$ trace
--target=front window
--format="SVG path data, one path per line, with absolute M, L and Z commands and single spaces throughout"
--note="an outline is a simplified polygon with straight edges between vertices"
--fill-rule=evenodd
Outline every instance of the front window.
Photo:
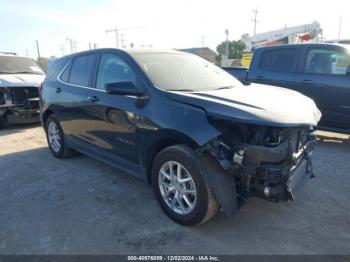
M 119 57 L 113 54 L 103 54 L 100 62 L 98 71 L 96 84 L 96 88 L 104 90 L 107 84 L 121 82 L 131 82 L 136 83 L 136 77 L 134 73 L 127 63 Z
M 0 56 L 0 74 L 36 74 L 43 75 L 44 73 L 41 69 L 35 62 L 35 61 L 29 58 L 13 56 Z
M 173 52 L 175 53 L 137 53 L 131 54 L 157 88 L 168 91 L 202 91 L 241 86 L 242 84 L 232 76 L 220 68 L 205 60 L 195 55 Z

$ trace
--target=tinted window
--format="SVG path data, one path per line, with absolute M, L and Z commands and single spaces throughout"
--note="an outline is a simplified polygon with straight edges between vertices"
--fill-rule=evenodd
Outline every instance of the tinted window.
M 66 68 L 62 74 L 60 78 L 63 82 L 68 82 L 69 80 L 70 71 L 72 66 L 71 62 Z
M 132 70 L 126 62 L 116 55 L 112 54 L 103 54 L 99 66 L 98 73 L 97 77 L 96 88 L 100 89 L 104 89 L 106 84 L 112 83 L 123 82 L 132 82 L 136 83 L 136 76 Z
M 305 73 L 329 74 L 340 75 L 345 75 L 347 67 L 350 65 L 350 56 L 348 53 L 330 49 L 320 48 L 309 49 L 307 56 L 305 66 Z
M 86 55 L 84 56 L 80 56 L 74 59 L 69 79 L 69 83 L 78 85 L 83 86 L 90 86 L 89 83 L 90 78 L 93 70 L 95 59 L 95 55 Z
M 296 57 L 296 49 L 294 48 L 290 48 L 286 49 L 280 49 L 264 51 L 261 57 L 261 59 L 259 65 L 260 68 L 265 70 L 272 71 L 288 72 L 292 72 Z

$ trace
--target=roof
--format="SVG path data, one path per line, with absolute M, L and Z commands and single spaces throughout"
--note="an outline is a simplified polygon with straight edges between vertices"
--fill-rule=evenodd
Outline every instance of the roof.
M 189 52 L 191 53 L 196 52 L 201 52 L 208 51 L 216 54 L 216 52 L 211 49 L 207 47 L 196 47 L 192 48 L 178 49 L 177 49 L 178 51 Z
M 321 42 L 315 43 L 307 42 L 309 43 L 304 43 L 286 44 L 282 44 L 278 45 L 268 46 L 257 47 L 257 49 L 264 48 L 275 48 L 288 46 L 289 47 L 294 47 L 306 45 L 323 46 L 337 46 L 342 47 L 348 49 L 349 49 L 349 45 L 337 43 L 329 43 Z

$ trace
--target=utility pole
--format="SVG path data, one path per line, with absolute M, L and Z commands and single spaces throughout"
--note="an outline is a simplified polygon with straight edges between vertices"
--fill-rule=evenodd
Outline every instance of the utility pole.
M 119 41 L 118 28 L 113 28 L 115 29 L 111 29 L 104 31 L 107 33 L 114 32 L 115 34 L 116 47 L 119 48 Z
M 123 48 L 127 47 L 125 45 L 126 40 L 125 39 L 125 34 L 120 34 L 120 38 L 121 46 Z
M 36 40 L 36 44 L 38 56 L 38 61 L 40 61 L 40 53 L 38 40 Z
M 65 54 L 65 49 L 63 44 L 61 44 L 61 48 L 60 49 L 62 53 L 62 56 L 66 55 Z
M 68 41 L 70 45 L 70 49 L 72 54 L 74 53 L 74 40 L 70 38 L 66 38 L 66 41 Z
M 254 30 L 253 35 L 256 35 L 256 31 L 257 21 L 258 23 L 257 17 L 259 12 L 257 6 L 256 8 L 252 10 L 254 14 L 254 18 L 252 20 L 254 23 Z
M 229 54 L 229 44 L 228 37 L 229 33 L 228 29 L 225 30 L 226 38 L 226 54 L 228 60 Z
M 136 29 L 145 28 L 148 26 L 139 26 L 135 27 L 131 27 L 119 28 L 116 27 L 112 29 L 106 30 L 104 31 L 107 33 L 109 33 L 114 32 L 115 34 L 116 47 L 119 48 L 119 31 L 125 30 Z M 123 46 L 123 43 L 122 44 Z
M 91 42 L 89 42 L 89 50 L 93 49 L 91 47 Z
M 341 39 L 342 22 L 342 16 L 340 16 L 339 22 L 339 26 L 338 41 Z
M 202 47 L 205 47 L 205 37 L 203 34 L 201 37 L 201 41 Z

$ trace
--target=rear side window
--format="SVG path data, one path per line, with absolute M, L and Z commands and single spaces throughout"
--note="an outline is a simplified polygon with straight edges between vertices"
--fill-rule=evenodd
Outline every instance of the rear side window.
M 321 74 L 345 75 L 347 69 L 350 65 L 350 56 L 348 53 L 337 50 L 322 48 L 314 48 L 309 50 L 307 56 L 304 70 L 306 73 Z
M 259 67 L 260 68 L 264 70 L 270 71 L 289 72 L 293 72 L 293 68 L 295 63 L 296 55 L 296 49 L 294 48 L 289 48 L 287 49 L 282 49 L 270 50 L 264 51 L 262 55 L 260 60 Z
M 95 59 L 95 55 L 86 55 L 84 56 L 80 56 L 74 59 L 73 63 L 71 67 L 71 70 L 69 78 L 69 83 L 82 86 L 90 86 L 90 80 L 94 67 Z

